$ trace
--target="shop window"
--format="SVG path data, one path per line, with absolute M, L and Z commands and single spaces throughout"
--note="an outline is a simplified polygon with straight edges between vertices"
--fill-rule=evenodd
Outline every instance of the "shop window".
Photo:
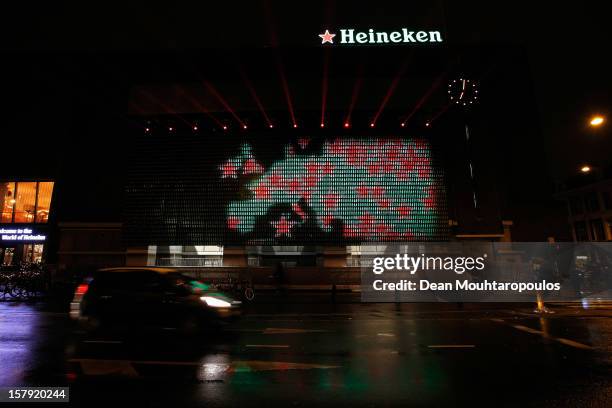
M 47 223 L 49 215 L 50 209 L 51 200 L 54 184 L 53 182 L 40 182 L 38 189 L 37 203 L 36 218 L 36 223 Z
M 0 206 L 1 214 L 0 223 L 10 223 L 12 222 L 14 203 L 15 205 L 15 199 L 14 195 L 15 191 L 15 182 L 2 182 L 0 185 Z
M 38 263 L 42 262 L 43 251 L 44 245 L 42 244 L 25 244 L 23 251 L 23 262 L 31 262 Z
M 17 182 L 16 199 L 14 211 L 14 223 L 30 223 L 34 222 L 35 216 L 36 195 L 37 187 L 37 182 Z

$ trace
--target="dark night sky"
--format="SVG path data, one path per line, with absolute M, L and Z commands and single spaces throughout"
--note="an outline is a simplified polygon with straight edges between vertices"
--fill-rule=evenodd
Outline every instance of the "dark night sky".
M 3 20 L 0 26 L 0 47 L 3 53 L 2 119 L 0 123 L 3 158 L 0 164 L 0 177 L 24 175 L 23 165 L 31 166 L 34 173 L 57 167 L 67 154 L 86 165 L 89 153 L 94 150 L 108 159 L 109 164 L 93 170 L 92 177 L 102 180 L 106 172 L 113 171 L 113 154 L 123 135 L 129 87 L 144 81 L 181 79 L 179 72 L 167 73 L 168 78 L 157 78 L 155 52 L 205 53 L 207 48 L 219 48 L 234 52 L 242 47 L 263 48 L 272 45 L 270 27 L 274 27 L 278 44 L 283 47 L 303 46 L 328 21 L 358 26 L 401 27 L 417 16 L 435 26 L 443 26 L 448 40 L 455 44 L 471 44 L 494 47 L 500 44 L 522 45 L 526 48 L 533 80 L 545 152 L 545 166 L 552 180 L 562 180 L 575 174 L 579 165 L 585 162 L 597 164 L 609 162 L 612 150 L 612 132 L 610 126 L 594 131 L 585 126 L 587 116 L 595 112 L 608 113 L 612 91 L 612 64 L 608 55 L 610 32 L 609 18 L 603 1 L 577 3 L 524 1 L 500 2 L 444 1 L 431 2 L 279 1 L 259 2 L 167 2 L 160 6 L 144 2 L 125 1 L 114 7 L 107 2 L 42 2 L 37 5 L 28 3 L 3 10 Z M 146 50 L 143 59 L 133 57 Z
M 131 52 L 143 50 L 194 50 L 216 47 L 264 46 L 270 43 L 267 21 L 274 21 L 280 45 L 293 45 L 309 40 L 309 35 L 325 21 L 332 21 L 397 26 L 414 14 L 423 14 L 421 2 L 323 2 L 309 1 L 287 2 L 193 2 L 167 2 L 161 5 L 130 1 L 115 7 L 106 2 L 45 2 L 12 6 L 3 12 L 0 45 L 3 51 L 4 91 L 3 139 L 7 138 L 7 131 L 23 134 L 15 142 L 21 144 L 24 138 L 40 137 L 39 123 L 57 135 L 74 130 L 76 117 L 87 107 L 90 117 L 99 124 L 123 107 L 112 106 L 122 100 L 124 83 L 137 80 L 132 74 L 142 67 L 113 66 L 110 73 L 104 67 L 107 53 L 114 51 Z M 610 28 L 604 1 L 584 2 L 521 1 L 499 2 L 427 2 L 432 14 L 431 19 L 446 25 L 447 38 L 456 43 L 496 44 L 501 43 L 524 44 L 528 49 L 544 136 L 548 144 L 548 162 L 554 178 L 562 179 L 576 171 L 576 166 L 585 161 L 599 162 L 608 156 L 612 146 L 610 130 L 595 134 L 584 127 L 585 116 L 596 111 L 606 111 L 610 105 L 612 63 L 608 55 Z M 71 57 L 81 53 L 93 54 L 94 62 L 81 63 Z M 62 61 L 59 51 L 69 55 Z
M 462 15 L 456 31 L 466 41 L 478 42 L 490 38 L 497 42 L 513 42 L 525 45 L 528 51 L 543 134 L 546 141 L 549 167 L 554 178 L 560 181 L 575 174 L 579 165 L 585 162 L 608 163 L 612 150 L 612 132 L 610 128 L 594 131 L 586 126 L 586 118 L 593 113 L 608 113 L 611 105 L 612 85 L 612 60 L 608 52 L 611 29 L 607 3 L 602 1 L 584 2 L 554 2 L 550 1 L 534 2 L 484 2 L 475 6 L 468 2 L 452 2 L 447 9 L 447 15 Z

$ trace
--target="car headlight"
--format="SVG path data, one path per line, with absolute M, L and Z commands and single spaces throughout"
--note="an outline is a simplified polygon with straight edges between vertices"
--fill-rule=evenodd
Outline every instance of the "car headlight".
M 209 307 L 222 308 L 224 308 L 231 307 L 231 303 L 222 299 L 215 297 L 207 296 L 203 296 L 199 298 L 206 303 Z

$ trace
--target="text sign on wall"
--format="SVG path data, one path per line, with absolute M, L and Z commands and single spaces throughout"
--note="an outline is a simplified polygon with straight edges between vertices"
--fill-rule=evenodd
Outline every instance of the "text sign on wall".
M 383 44 L 399 44 L 422 43 L 439 43 L 443 42 L 442 36 L 440 31 L 431 31 L 427 30 L 413 31 L 405 28 L 394 31 L 379 31 L 372 29 L 365 31 L 358 31 L 354 29 L 340 29 L 339 33 L 333 33 L 326 29 L 325 32 L 319 35 L 322 44 L 362 45 Z
M 1 240 L 4 241 L 45 241 L 47 236 L 36 233 L 30 228 L 0 228 Z

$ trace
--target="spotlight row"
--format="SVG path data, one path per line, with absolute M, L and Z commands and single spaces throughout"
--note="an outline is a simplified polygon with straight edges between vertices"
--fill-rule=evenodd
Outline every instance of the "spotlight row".
M 343 128 L 348 129 L 353 126 L 348 122 L 344 122 L 342 126 Z M 231 126 L 225 125 L 221 125 L 220 128 L 225 131 L 229 130 Z M 166 129 L 170 132 L 176 131 L 176 127 L 170 126 Z M 239 126 L 240 129 L 247 130 L 248 128 L 247 124 L 243 124 Z M 193 131 L 197 131 L 201 128 L 197 125 L 193 125 L 192 128 Z M 143 129 L 147 133 L 151 132 L 152 128 L 148 126 Z M 432 126 L 430 121 L 424 123 L 424 127 L 428 127 Z M 401 122 L 399 127 L 403 128 L 406 127 L 406 122 Z M 319 128 L 327 128 L 327 124 L 321 123 Z M 371 128 L 375 128 L 377 123 L 370 123 L 369 126 Z M 268 128 L 272 129 L 276 127 L 272 124 L 268 124 Z M 298 125 L 293 123 L 292 128 L 297 129 Z

